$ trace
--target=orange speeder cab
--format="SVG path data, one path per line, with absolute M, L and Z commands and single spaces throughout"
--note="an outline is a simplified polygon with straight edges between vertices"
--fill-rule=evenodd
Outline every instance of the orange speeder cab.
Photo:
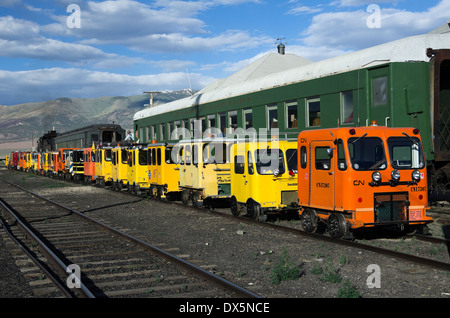
M 302 227 L 306 231 L 314 232 L 317 228 L 319 220 L 325 222 L 330 236 L 335 237 L 351 236 L 353 230 L 363 228 L 385 225 L 395 225 L 408 232 L 426 229 L 426 224 L 433 220 L 425 214 L 428 206 L 426 165 L 419 130 L 414 128 L 391 128 L 374 125 L 365 127 L 324 129 L 303 131 L 298 135 L 298 197 Z

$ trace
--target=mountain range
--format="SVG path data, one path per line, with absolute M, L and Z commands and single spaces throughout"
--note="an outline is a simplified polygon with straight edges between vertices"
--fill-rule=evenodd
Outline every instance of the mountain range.
M 150 98 L 149 94 L 132 96 L 114 96 L 84 99 L 80 98 L 60 98 L 53 100 L 42 102 L 28 103 L 9 106 L 0 106 L 0 144 L 8 143 L 9 144 L 23 141 L 36 140 L 45 133 L 53 129 L 60 133 L 93 124 L 108 123 L 120 124 L 123 129 L 132 129 L 133 125 L 133 117 L 136 112 L 149 106 Z M 189 96 L 193 93 L 190 89 L 175 91 L 165 91 L 154 94 L 153 101 L 154 105 L 166 103 L 171 101 Z

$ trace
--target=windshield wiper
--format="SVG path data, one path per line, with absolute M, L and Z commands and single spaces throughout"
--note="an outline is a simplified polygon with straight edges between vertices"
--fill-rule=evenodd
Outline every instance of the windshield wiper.
M 406 136 L 414 145 L 419 145 L 419 142 L 418 142 L 408 135 L 407 133 L 403 132 L 401 133 Z
M 356 139 L 350 142 L 353 144 L 358 141 L 362 138 L 363 138 L 368 134 L 366 133 Z

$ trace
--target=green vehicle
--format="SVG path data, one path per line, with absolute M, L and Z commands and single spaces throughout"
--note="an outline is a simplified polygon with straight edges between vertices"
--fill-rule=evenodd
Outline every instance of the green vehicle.
M 450 165 L 450 32 L 445 33 L 432 33 L 406 38 L 319 62 L 313 62 L 292 54 L 270 53 L 227 78 L 215 82 L 189 97 L 139 111 L 134 115 L 134 128 L 138 133 L 140 142 L 176 142 L 181 139 L 221 136 L 229 138 L 256 138 L 276 136 L 280 138 L 296 138 L 301 130 L 323 128 L 368 126 L 375 122 L 378 126 L 397 127 L 414 127 L 420 130 L 428 166 L 430 200 L 450 200 Z

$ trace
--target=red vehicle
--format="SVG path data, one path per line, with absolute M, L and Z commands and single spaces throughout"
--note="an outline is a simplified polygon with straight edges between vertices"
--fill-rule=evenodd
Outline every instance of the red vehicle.
M 95 169 L 95 149 L 91 148 L 85 148 L 83 149 L 84 161 L 84 182 L 87 183 L 91 183 L 96 180 Z
M 11 169 L 18 169 L 19 156 L 19 152 L 15 151 L 17 152 L 11 152 L 11 155 L 10 155 L 8 168 Z

